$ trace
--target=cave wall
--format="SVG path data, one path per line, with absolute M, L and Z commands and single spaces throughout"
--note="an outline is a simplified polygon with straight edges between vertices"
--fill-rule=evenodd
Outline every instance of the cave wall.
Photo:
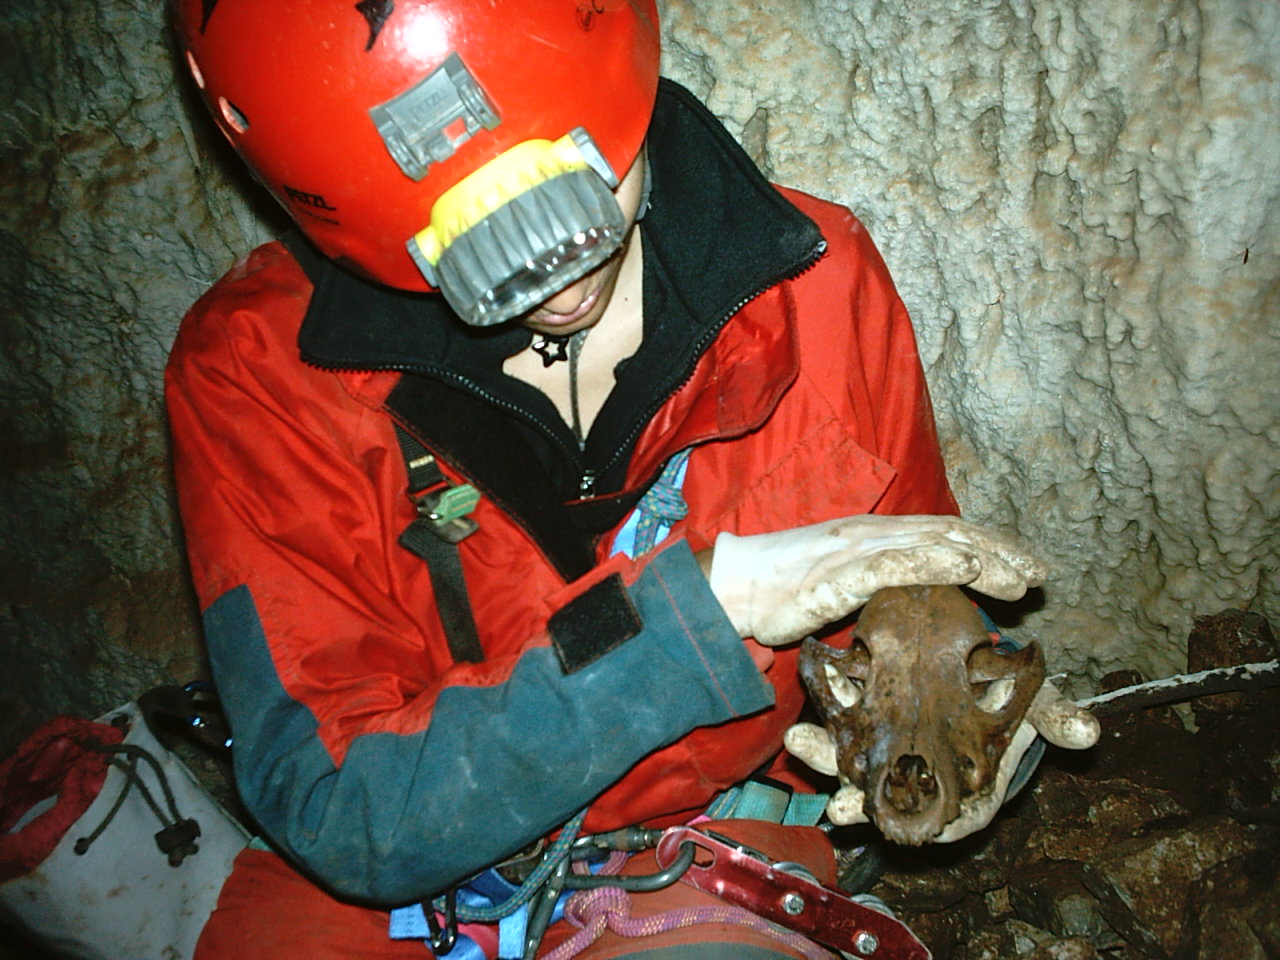
M 51 0 L 37 4 L 0 3 L 0 443 L 0 748 L 5 748 L 55 712 L 96 716 L 159 682 L 189 679 L 202 666 L 196 612 L 183 567 L 169 475 L 166 430 L 160 393 L 164 362 L 182 312 L 241 252 L 268 237 L 272 212 L 241 199 L 237 172 L 174 78 L 162 2 L 146 0 Z
M 951 479 L 966 515 L 1021 532 L 1050 559 L 1055 576 L 1017 631 L 1043 639 L 1057 668 L 1093 674 L 1125 664 L 1153 676 L 1181 669 L 1191 617 L 1236 605 L 1276 617 L 1280 510 L 1280 268 L 1280 5 L 1248 2 L 1061 0 L 886 4 L 856 0 L 770 0 L 754 6 L 673 0 L 666 5 L 667 69 L 699 92 L 777 179 L 850 205 L 876 237 L 914 319 L 937 408 Z
M 1052 667 L 1071 673 L 1082 692 L 1099 673 L 1123 665 L 1154 675 L 1179 670 L 1192 617 L 1231 606 L 1279 615 L 1280 357 L 1280 5 L 1250 1 L 940 0 L 903 6 L 864 0 L 762 0 L 754 5 L 666 0 L 664 71 L 701 95 L 774 179 L 850 205 L 876 237 L 917 325 L 954 487 L 968 516 L 1019 531 L 1052 561 L 1055 576 L 1036 603 L 1019 612 L 1018 634 L 1046 641 Z M 186 678 L 200 669 L 199 639 L 172 506 L 160 385 L 164 357 L 184 308 L 237 257 L 282 226 L 211 132 L 173 68 L 160 0 L 50 0 L 0 6 L 0 464 L 0 748 L 55 711 L 102 711 L 157 681 Z

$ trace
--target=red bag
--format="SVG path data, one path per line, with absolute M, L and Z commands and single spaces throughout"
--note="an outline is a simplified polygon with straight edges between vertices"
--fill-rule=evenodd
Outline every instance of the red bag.
M 67 832 L 83 815 L 101 791 L 109 769 L 107 754 L 89 749 L 89 742 L 111 747 L 122 742 L 126 733 L 122 728 L 66 716 L 54 718 L 28 738 L 14 755 L 0 763 L 0 884 L 31 872 L 52 853 Z

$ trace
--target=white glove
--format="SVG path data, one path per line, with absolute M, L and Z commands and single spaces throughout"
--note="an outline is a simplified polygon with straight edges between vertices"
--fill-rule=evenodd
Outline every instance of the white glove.
M 852 613 L 883 587 L 932 584 L 966 586 L 1001 600 L 1018 600 L 1029 587 L 1043 583 L 1046 572 L 1041 562 L 1010 538 L 956 517 L 862 515 L 745 538 L 722 532 L 716 540 L 709 575 L 710 587 L 740 635 L 770 646 L 794 641 Z
M 1000 761 L 991 789 L 961 801 L 961 814 L 945 826 L 931 842 L 949 843 L 969 835 L 986 826 L 1003 803 L 1018 765 L 1038 734 L 1055 746 L 1071 749 L 1086 749 L 1096 743 L 1100 733 L 1099 722 L 1088 711 L 1069 700 L 1050 683 L 1046 681 L 1038 692 Z M 869 822 L 864 790 L 839 774 L 835 744 L 825 728 L 811 723 L 800 723 L 789 728 L 784 737 L 785 749 L 819 773 L 840 777 L 841 786 L 826 805 L 827 816 L 833 824 L 844 825 Z
M 994 789 L 989 793 L 961 803 L 961 815 L 944 828 L 934 842 L 949 843 L 967 836 L 988 825 L 1005 800 L 1010 783 L 1024 754 L 1032 746 L 1037 734 L 1055 746 L 1070 749 L 1084 749 L 1094 746 L 1100 735 L 1100 723 L 1091 713 L 1069 700 L 1051 683 L 1047 681 L 1041 687 L 1014 735 L 999 764 Z

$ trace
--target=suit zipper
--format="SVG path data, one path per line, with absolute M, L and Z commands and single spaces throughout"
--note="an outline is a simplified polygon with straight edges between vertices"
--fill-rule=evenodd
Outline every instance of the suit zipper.
M 814 266 L 826 251 L 826 240 L 821 240 L 794 267 L 745 296 L 718 319 L 696 343 L 694 353 L 695 361 L 683 378 L 661 397 L 649 405 L 635 427 L 615 449 L 607 461 L 598 468 L 583 467 L 578 483 L 579 499 L 586 500 L 594 498 L 597 478 L 614 467 L 624 451 L 631 449 L 639 434 L 670 397 L 688 383 L 697 367 L 697 361 L 720 333 L 728 320 L 764 293 L 778 284 L 796 279 Z M 406 372 L 439 377 L 457 383 L 491 404 L 533 425 L 549 437 L 570 459 L 583 456 L 583 450 L 575 445 L 571 446 L 564 443 L 554 428 L 521 407 L 489 393 L 469 378 L 439 367 L 424 367 L 413 364 L 378 365 L 377 371 Z M 359 373 L 363 368 L 328 361 L 318 365 Z
M 778 284 L 796 279 L 814 266 L 826 251 L 827 243 L 824 239 L 819 241 L 795 267 L 757 289 L 749 295 L 742 298 L 713 325 L 696 344 L 694 356 L 700 358 L 712 342 L 718 337 L 724 326 L 733 316 L 764 293 Z M 631 448 L 639 434 L 670 397 L 688 383 L 697 367 L 696 360 L 682 379 L 658 401 L 650 405 L 631 432 L 615 450 L 608 461 L 597 471 L 585 471 L 581 482 L 586 483 L 589 477 L 593 487 L 596 477 L 612 468 L 624 451 Z M 583 494 L 584 500 L 590 495 Z

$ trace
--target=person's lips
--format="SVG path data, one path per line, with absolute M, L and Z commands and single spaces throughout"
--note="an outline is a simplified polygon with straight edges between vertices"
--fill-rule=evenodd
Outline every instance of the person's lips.
M 541 307 L 529 318 L 530 322 L 535 323 L 539 326 L 551 328 L 570 325 L 588 314 L 595 305 L 602 291 L 598 287 L 589 294 L 571 311 L 567 313 L 560 313 Z

